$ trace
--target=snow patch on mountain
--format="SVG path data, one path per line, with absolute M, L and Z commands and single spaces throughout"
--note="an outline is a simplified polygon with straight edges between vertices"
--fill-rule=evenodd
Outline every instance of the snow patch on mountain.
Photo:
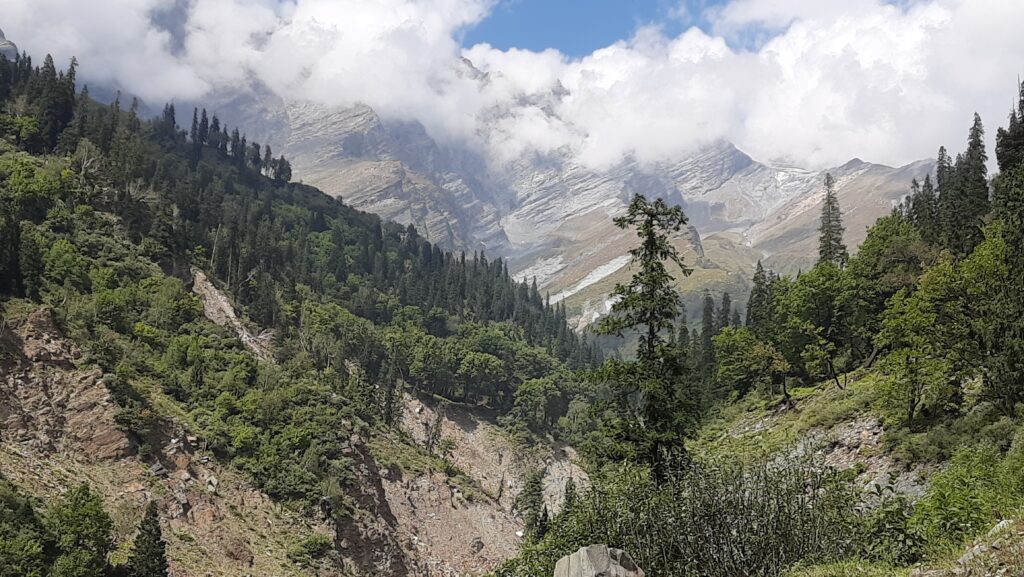
M 605 264 L 598 267 L 571 288 L 561 292 L 551 297 L 551 303 L 557 303 L 576 294 L 590 286 L 600 281 L 616 272 L 630 262 L 631 257 L 629 254 L 620 256 Z

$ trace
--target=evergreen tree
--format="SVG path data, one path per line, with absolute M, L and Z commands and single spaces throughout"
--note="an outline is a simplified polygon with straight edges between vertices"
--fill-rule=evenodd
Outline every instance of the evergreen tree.
M 746 311 L 746 325 L 757 338 L 763 341 L 767 340 L 768 335 L 771 329 L 770 324 L 770 310 L 769 279 L 760 260 L 758 260 L 752 282 L 753 284 Z
M 829 172 L 825 177 L 825 195 L 823 203 L 819 234 L 819 262 L 830 262 L 841 268 L 845 266 L 850 257 L 843 239 L 845 230 L 842 223 L 841 211 L 834 186 L 836 182 Z
M 730 293 L 724 292 L 722 298 L 716 321 L 716 333 L 729 326 L 730 320 L 732 316 L 732 305 Z
M 710 376 L 714 363 L 714 357 L 713 338 L 716 334 L 715 325 L 716 327 L 714 299 L 706 289 L 704 293 L 703 304 L 701 341 L 701 364 L 702 374 L 706 377 Z
M 688 325 L 687 324 L 687 316 L 685 306 L 681 304 L 680 309 L 680 316 L 676 331 L 676 344 L 686 356 L 689 354 L 691 345 L 691 337 Z
M 199 123 L 198 108 L 194 108 L 193 117 L 190 131 L 189 135 L 191 142 L 195 144 L 199 144 Z
M 546 507 L 543 498 L 543 478 L 545 473 L 543 469 L 536 469 L 529 474 L 522 492 L 516 499 L 515 508 L 523 517 L 525 532 L 529 539 L 535 540 L 540 538 L 541 525 Z
M 997 160 L 1000 172 L 1005 173 L 1009 172 L 1024 162 L 1024 82 L 1022 82 L 1019 91 L 1019 100 L 1017 105 L 1013 107 L 1009 115 L 1008 127 L 997 130 L 996 149 Z
M 565 515 L 570 515 L 576 503 L 578 496 L 576 486 L 574 479 L 570 476 L 565 482 L 562 512 Z
M 686 368 L 681 364 L 676 347 L 663 346 L 662 333 L 674 329 L 679 313 L 680 299 L 664 261 L 674 262 L 685 275 L 690 272 L 669 239 L 669 234 L 678 232 L 687 220 L 679 206 L 669 207 L 661 198 L 649 203 L 642 195 L 635 195 L 626 215 L 615 219 L 615 224 L 621 228 L 635 227 L 641 241 L 640 246 L 631 251 L 635 272 L 629 284 L 618 284 L 613 292 L 618 299 L 611 312 L 599 325 L 599 333 L 621 335 L 625 329 L 641 330 L 637 351 L 637 360 L 632 362 L 608 361 L 594 377 L 607 382 L 616 393 L 618 417 L 609 436 L 618 437 L 627 453 L 621 457 L 639 459 L 650 464 L 659 483 L 667 479 L 668 471 L 687 458 L 682 440 L 692 426 L 695 414 L 696 399 L 685 391 Z
M 198 143 L 205 145 L 209 140 L 210 128 L 209 119 L 205 107 L 201 112 L 200 120 L 198 125 L 197 134 Z
M 128 577 L 166 577 L 168 570 L 166 555 L 166 545 L 162 538 L 156 502 L 151 501 L 148 505 L 143 519 L 140 525 L 127 566 Z
M 939 148 L 936 164 L 936 185 L 938 201 L 938 215 L 939 235 L 943 245 L 947 246 L 956 226 L 957 207 L 955 203 L 957 196 L 954 190 L 955 176 L 951 159 L 944 146 Z
M 959 220 L 960 239 L 954 249 L 962 254 L 969 254 L 983 239 L 982 229 L 985 217 L 989 212 L 991 207 L 987 168 L 988 157 L 985 149 L 984 130 L 980 116 L 976 112 L 969 136 L 967 150 L 957 168 L 957 178 L 962 188 L 964 212 Z
M 550 525 L 550 516 L 547 504 L 543 505 L 536 532 L 536 537 L 538 540 L 543 538 L 548 532 Z
M 638 348 L 638 358 L 645 363 L 655 363 L 662 331 L 672 329 L 679 314 L 680 299 L 671 275 L 665 267 L 665 261 L 674 262 L 686 276 L 691 272 L 669 240 L 669 234 L 678 232 L 688 220 L 679 206 L 669 207 L 661 198 L 649 203 L 644 196 L 638 194 L 633 198 L 626 215 L 614 219 L 615 226 L 624 229 L 635 226 L 641 245 L 630 251 L 633 265 L 639 268 L 628 284 L 617 284 L 612 294 L 617 300 L 611 309 L 611 314 L 600 322 L 599 329 L 600 334 L 620 334 L 627 329 L 643 329 Z
M 938 243 L 940 236 L 940 230 L 938 200 L 930 174 L 925 176 L 924 182 L 919 191 L 913 199 L 913 214 L 912 221 L 919 230 L 923 239 L 930 243 Z

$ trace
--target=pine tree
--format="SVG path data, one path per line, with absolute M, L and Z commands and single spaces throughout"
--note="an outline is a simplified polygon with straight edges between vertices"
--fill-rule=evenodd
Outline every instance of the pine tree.
M 562 513 L 567 516 L 570 515 L 576 504 L 577 498 L 578 498 L 576 486 L 574 479 L 570 476 L 565 482 L 563 503 L 562 508 Z
M 545 504 L 542 509 L 536 532 L 536 539 L 542 539 L 548 532 L 550 524 L 550 514 L 547 505 Z
M 995 353 L 991 355 L 991 374 L 985 381 L 989 394 L 995 398 L 1005 413 L 1012 415 L 1019 412 L 1018 408 L 1024 399 L 1024 325 L 1021 321 L 1024 316 L 1024 275 L 1019 274 L 1024 268 L 1024 159 L 1018 165 L 997 179 L 997 192 L 996 215 L 1002 222 L 1000 229 L 1006 247 L 1004 257 L 1007 270 L 1012 271 L 1007 282 L 1000 283 L 996 305 L 991 310 L 985 326 L 985 332 L 987 348 Z
M 717 316 L 715 329 L 717 333 L 729 326 L 732 313 L 732 305 L 730 293 L 724 292 L 722 297 L 720 307 Z
M 166 555 L 166 545 L 162 538 L 156 502 L 151 501 L 147 507 L 145 515 L 140 525 L 138 534 L 135 540 L 133 550 L 127 565 L 128 577 L 166 577 L 168 569 Z
M 206 109 L 202 109 L 197 132 L 198 143 L 206 145 L 209 141 L 210 127 L 209 120 Z
M 1024 81 L 1020 85 L 1018 103 L 1012 107 L 1009 117 L 1007 128 L 1000 128 L 997 133 L 996 155 L 1000 172 L 1005 173 L 1009 172 L 1024 162 Z
M 516 499 L 514 508 L 522 514 L 527 536 L 531 539 L 539 538 L 538 532 L 540 531 L 542 518 L 545 507 L 543 496 L 543 484 L 544 470 L 538 469 L 531 472 L 528 476 L 522 492 Z
M 194 108 L 193 118 L 189 135 L 192 143 L 199 143 L 199 122 L 198 109 Z
M 680 297 L 674 286 L 673 279 L 665 266 L 665 261 L 674 262 L 686 276 L 691 272 L 669 240 L 668 235 L 679 231 L 688 220 L 679 206 L 669 207 L 661 198 L 649 203 L 644 196 L 637 194 L 630 205 L 627 214 L 614 220 L 616 226 L 623 229 L 635 227 L 641 242 L 640 246 L 630 251 L 633 265 L 639 268 L 628 284 L 617 284 L 612 295 L 618 299 L 611 309 L 611 314 L 600 322 L 598 330 L 600 334 L 620 334 L 627 329 L 643 329 L 638 346 L 638 358 L 644 363 L 653 363 L 656 359 L 662 331 L 672 329 L 679 314 Z
M 753 279 L 753 285 L 746 312 L 746 324 L 753 334 L 763 341 L 767 340 L 770 329 L 769 325 L 770 319 L 770 310 L 769 279 L 760 260 L 757 263 Z
M 730 322 L 730 326 L 734 328 L 739 328 L 743 326 L 742 324 L 741 315 L 738 307 L 734 307 Z
M 938 243 L 940 235 L 938 208 L 938 200 L 932 183 L 931 174 L 925 176 L 924 181 L 916 195 L 912 200 L 912 221 L 921 233 L 922 238 L 928 243 Z
M 702 373 L 706 378 L 713 372 L 714 358 L 713 338 L 716 334 L 715 327 L 716 324 L 714 299 L 706 289 L 704 293 L 703 304 L 701 344 L 701 365 Z
M 983 239 L 984 218 L 989 212 L 991 207 L 987 168 L 988 159 L 984 141 L 984 130 L 980 116 L 976 113 L 969 133 L 968 146 L 961 163 L 958 163 L 957 178 L 962 187 L 963 201 L 962 206 L 964 211 L 959 220 L 957 230 L 961 232 L 958 245 L 953 248 L 962 254 L 969 254 Z
M 825 197 L 823 203 L 820 228 L 819 249 L 819 262 L 831 262 L 841 268 L 845 266 L 850 257 L 843 239 L 845 230 L 842 223 L 841 211 L 834 186 L 836 182 L 829 172 L 825 177 Z
M 954 174 L 952 162 L 944 146 L 939 148 L 936 164 L 936 185 L 938 201 L 938 214 L 939 236 L 943 245 L 948 246 L 956 225 L 957 208 L 955 204 L 957 195 L 954 189 Z

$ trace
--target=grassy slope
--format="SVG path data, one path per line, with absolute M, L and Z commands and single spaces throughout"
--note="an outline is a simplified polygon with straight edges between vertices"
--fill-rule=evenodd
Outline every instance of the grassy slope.
M 899 424 L 899 419 L 885 410 L 882 395 L 882 376 L 873 371 L 860 371 L 850 375 L 850 382 L 844 391 L 832 386 L 794 388 L 791 393 L 797 406 L 796 410 L 782 410 L 776 402 L 768 402 L 756 394 L 722 409 L 705 423 L 690 445 L 692 451 L 706 458 L 739 458 L 753 460 L 761 456 L 775 456 L 806 452 L 828 456 L 834 449 L 832 434 L 860 421 L 879 421 L 883 429 L 880 442 L 857 452 L 852 468 L 856 473 L 879 459 L 885 459 L 899 469 L 928 471 L 920 480 L 926 484 L 934 476 L 929 473 L 945 469 L 950 456 L 960 447 L 993 441 L 1007 448 L 1018 427 L 992 415 L 986 404 L 973 397 L 968 400 L 969 409 L 963 416 L 910 431 Z M 896 568 L 881 564 L 855 560 L 832 564 L 794 569 L 787 577 L 883 577 L 896 576 L 935 577 L 1007 575 L 1024 575 L 1024 516 L 1016 506 L 1009 506 L 1003 515 L 1009 519 L 1001 524 L 994 521 L 982 535 L 970 541 L 944 549 L 914 568 Z

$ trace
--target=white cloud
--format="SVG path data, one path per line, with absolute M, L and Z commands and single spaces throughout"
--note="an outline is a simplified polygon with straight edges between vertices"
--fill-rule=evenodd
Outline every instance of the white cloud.
M 785 159 L 811 167 L 842 163 L 854 156 L 894 165 L 933 155 L 939 143 L 961 149 L 973 111 L 981 112 L 992 134 L 1008 113 L 1024 49 L 1017 27 L 1024 19 L 1024 3 L 1001 0 L 905 0 L 897 6 L 878 0 L 734 0 L 704 13 L 710 33 L 694 28 L 671 38 L 658 28 L 641 28 L 635 36 L 576 60 L 554 51 L 499 50 L 487 45 L 460 48 L 460 31 L 487 16 L 494 0 L 29 0 L 0 0 L 1 23 L 12 40 L 35 54 L 50 52 L 63 61 L 76 54 L 82 62 L 81 76 L 92 83 L 116 84 L 155 103 L 167 98 L 196 99 L 212 91 L 243 89 L 257 78 L 281 96 L 335 105 L 367 103 L 388 119 L 419 120 L 436 139 L 480 146 L 498 164 L 526 154 L 570 147 L 589 166 L 606 166 L 630 154 L 643 162 L 676 157 L 710 140 L 726 138 L 761 159 Z M 187 12 L 181 44 L 153 23 L 153 13 L 181 4 Z M 460 60 L 463 56 L 484 73 L 483 77 Z

